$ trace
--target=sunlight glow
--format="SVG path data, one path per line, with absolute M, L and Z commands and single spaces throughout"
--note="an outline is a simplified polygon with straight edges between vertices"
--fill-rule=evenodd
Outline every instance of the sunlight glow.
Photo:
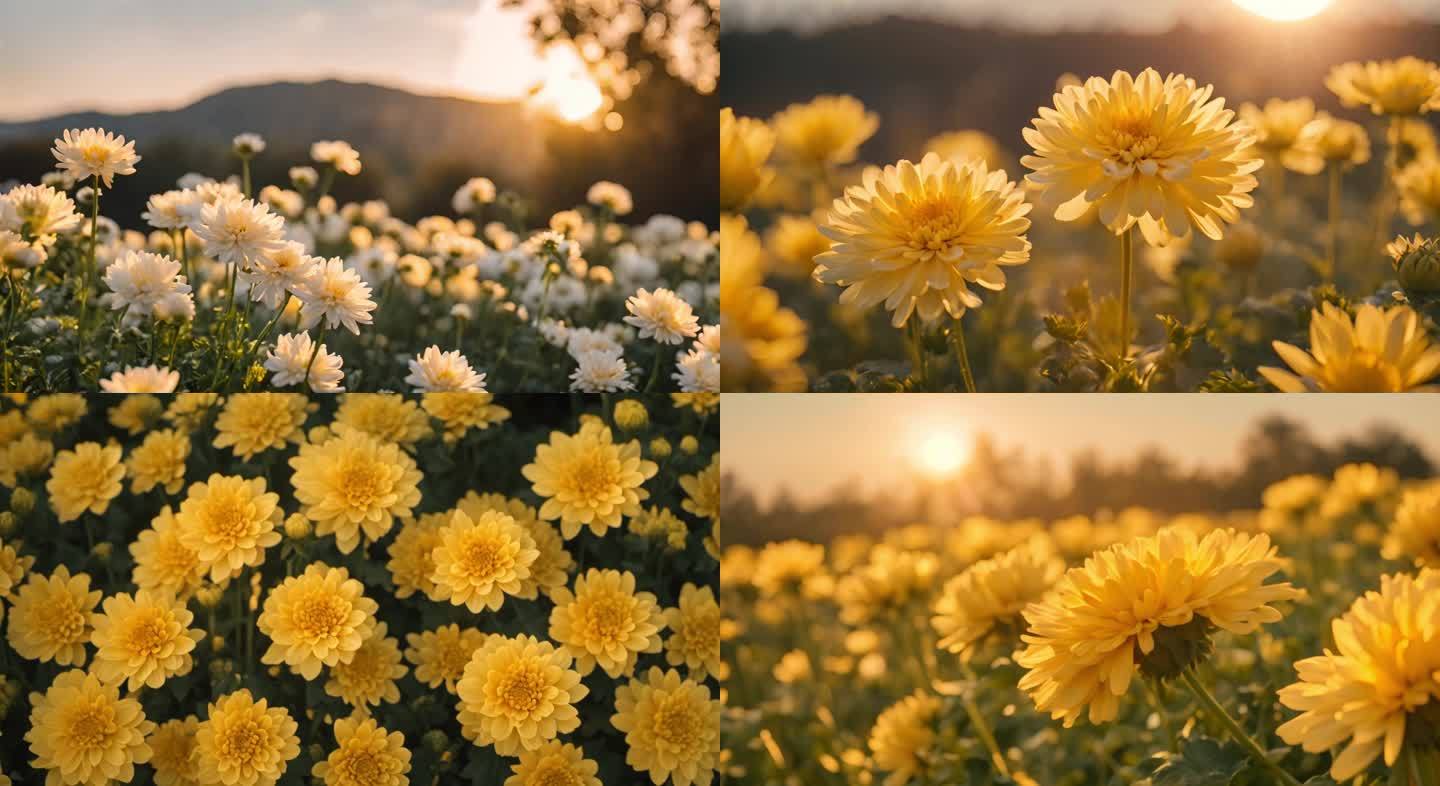
M 590 119 L 604 107 L 605 97 L 599 86 L 588 73 L 584 62 L 573 47 L 558 45 L 549 48 L 545 54 L 545 79 L 530 99 L 535 105 L 553 113 L 564 121 L 574 124 L 580 124 Z
M 1236 5 L 1250 12 L 1269 19 L 1279 21 L 1297 21 L 1311 17 L 1319 13 L 1331 4 L 1332 0 L 1234 0 Z
M 964 445 L 954 433 L 946 431 L 936 431 L 924 437 L 918 446 L 917 462 L 921 470 L 935 477 L 943 477 L 951 475 L 962 466 L 967 456 L 967 451 Z

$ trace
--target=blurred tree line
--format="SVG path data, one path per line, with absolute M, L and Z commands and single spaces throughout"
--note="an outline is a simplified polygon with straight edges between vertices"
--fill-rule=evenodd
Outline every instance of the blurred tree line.
M 1241 443 L 1239 463 L 1223 468 L 1185 468 L 1175 455 L 1159 447 L 1149 447 L 1124 460 L 1107 460 L 1094 450 L 1077 453 L 1068 460 L 1068 473 L 1058 473 L 1051 462 L 1029 455 L 1023 447 L 1004 448 L 984 434 L 976 439 L 970 462 L 952 478 L 937 483 L 918 477 L 912 489 L 895 489 L 865 498 L 854 484 L 842 484 L 821 504 L 801 504 L 783 492 L 765 506 L 731 474 L 724 477 L 722 505 L 728 543 L 750 545 L 789 538 L 823 542 L 841 534 L 882 531 L 893 526 L 980 514 L 1002 519 L 1037 518 L 1050 521 L 1077 514 L 1091 515 L 1137 505 L 1164 513 L 1219 512 L 1258 508 L 1264 488 L 1291 475 L 1309 473 L 1327 476 L 1346 463 L 1369 462 L 1393 468 L 1405 479 L 1432 476 L 1435 466 L 1422 448 L 1404 434 L 1386 426 L 1375 426 L 1359 435 L 1328 444 L 1319 441 L 1299 422 L 1280 415 L 1258 420 Z

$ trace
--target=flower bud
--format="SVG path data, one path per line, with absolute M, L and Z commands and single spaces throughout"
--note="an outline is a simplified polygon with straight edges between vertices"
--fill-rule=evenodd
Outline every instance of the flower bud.
M 438 729 L 432 729 L 424 734 L 422 739 L 426 747 L 433 752 L 438 753 L 446 750 L 450 744 L 449 736 L 445 732 Z
M 95 545 L 92 550 L 92 554 L 97 558 L 101 560 L 108 560 L 113 552 L 113 544 L 109 542 L 102 542 Z
M 1238 272 L 1248 272 L 1256 268 L 1264 256 L 1266 249 L 1266 240 L 1260 229 L 1249 222 L 1240 222 L 1228 228 L 1223 238 L 1216 243 L 1215 252 L 1217 260 L 1230 270 Z
M 621 429 L 632 432 L 644 430 L 649 424 L 648 412 L 641 402 L 633 399 L 625 399 L 616 403 L 613 412 L 614 421 Z
M 14 512 L 8 511 L 0 512 L 0 535 L 9 535 L 14 529 L 18 522 L 18 518 Z
M 284 522 L 284 532 L 287 537 L 293 540 L 299 540 L 308 537 L 311 533 L 311 522 L 307 517 L 300 513 L 295 513 L 288 516 Z
M 11 497 L 10 510 L 18 517 L 22 518 L 30 514 L 34 509 L 36 501 L 36 495 L 26 487 L 19 487 L 13 491 Z
M 1393 257 L 1398 283 L 1408 293 L 1421 293 L 1425 294 L 1440 293 L 1440 240 L 1424 240 L 1417 234 L 1413 240 L 1398 239 L 1388 247 Z
M 679 447 L 682 453 L 689 455 L 695 455 L 699 449 L 699 443 L 695 436 L 687 435 L 680 442 Z
M 649 442 L 649 447 L 650 455 L 654 458 L 664 459 L 670 456 L 672 452 L 672 447 L 670 442 L 662 437 L 657 437 Z

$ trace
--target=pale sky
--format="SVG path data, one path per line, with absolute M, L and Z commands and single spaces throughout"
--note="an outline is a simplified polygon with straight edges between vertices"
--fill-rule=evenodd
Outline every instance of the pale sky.
M 1131 456 L 1141 448 L 1157 444 L 1186 466 L 1224 466 L 1237 460 L 1243 438 L 1259 417 L 1279 413 L 1306 424 L 1314 437 L 1323 442 L 1361 433 L 1373 423 L 1387 424 L 1409 435 L 1435 458 L 1440 458 L 1440 396 L 1206 394 L 1168 395 L 914 395 L 738 394 L 724 396 L 722 424 L 722 467 L 766 500 L 786 486 L 797 499 L 815 501 L 847 484 L 867 494 L 886 487 L 910 488 L 926 445 L 939 436 L 967 447 L 979 432 L 986 432 L 1004 447 L 1023 444 L 1031 458 L 1048 457 L 1060 468 L 1072 454 L 1092 447 L 1111 460 Z
M 1037 30 L 1117 28 L 1147 31 L 1166 31 L 1182 20 L 1192 24 L 1204 25 L 1215 19 L 1231 18 L 1236 9 L 1230 0 L 725 0 L 725 31 L 782 28 L 811 31 L 892 15 L 936 19 L 974 26 L 993 25 Z M 1366 18 L 1400 21 L 1411 18 L 1440 19 L 1440 0 L 1333 0 L 1325 13 L 1339 20 Z M 1309 0 L 1254 0 L 1260 3 L 1282 8 Z
M 0 43 L 0 120 L 29 119 L 67 111 L 94 109 L 125 112 L 179 107 L 223 87 L 289 79 L 307 82 L 332 77 L 406 88 L 422 93 L 501 99 L 520 98 L 545 72 L 528 31 L 526 11 L 500 8 L 500 0 L 248 0 L 241 2 L 154 0 L 70 0 L 54 3 L 4 1 Z

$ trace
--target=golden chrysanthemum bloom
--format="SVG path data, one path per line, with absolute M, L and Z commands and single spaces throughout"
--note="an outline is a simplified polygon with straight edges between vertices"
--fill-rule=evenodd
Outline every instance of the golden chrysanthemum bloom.
M 584 424 L 574 436 L 557 431 L 551 433 L 549 443 L 537 446 L 534 461 L 522 468 L 522 475 L 532 483 L 532 490 L 544 500 L 539 516 L 546 520 L 559 519 L 562 533 L 567 540 L 574 538 L 585 525 L 597 536 L 603 536 L 609 528 L 620 526 L 623 517 L 639 513 L 641 502 L 650 496 L 642 485 L 658 473 L 658 464 L 641 458 L 640 441 L 634 440 L 621 444 L 614 443 L 609 427 L 593 422 Z
M 1440 158 L 1416 159 L 1395 174 L 1395 187 L 1400 196 L 1400 206 L 1406 217 L 1412 224 L 1417 226 L 1432 222 L 1440 221 Z
M 935 153 L 943 159 L 959 164 L 969 160 L 982 160 L 990 170 L 1002 169 L 1007 156 L 997 141 L 990 135 L 978 130 L 958 130 L 937 135 L 927 140 L 922 149 L 923 153 Z
M 315 678 L 323 667 L 349 662 L 365 640 L 371 637 L 376 628 L 375 614 L 378 607 L 374 601 L 364 596 L 364 587 L 359 581 L 351 578 L 347 570 L 317 562 L 310 564 L 302 575 L 287 578 L 269 593 L 257 622 L 258 630 L 271 639 L 272 643 L 260 660 L 267 665 L 285 664 L 309 681 Z
M 994 557 L 974 564 L 947 582 L 935 603 L 932 624 L 939 637 L 938 646 L 953 653 L 966 654 L 998 627 L 1020 627 L 1021 615 L 1026 606 L 1040 599 L 1059 579 L 1066 569 L 1045 538 L 1034 538 L 1024 544 Z
M 284 707 L 269 707 L 266 699 L 255 700 L 247 688 L 221 697 L 209 705 L 207 719 L 200 724 L 195 734 L 195 749 L 193 753 L 199 783 L 203 786 L 273 786 L 284 773 L 288 762 L 299 755 L 298 726 Z
M 230 447 L 234 454 L 248 461 L 256 455 L 271 449 L 284 449 L 287 444 L 303 442 L 303 427 L 310 405 L 306 396 L 292 393 L 242 393 L 229 396 L 216 420 L 215 427 L 217 432 L 213 445 L 218 448 Z
M 166 494 L 176 494 L 183 488 L 186 465 L 191 449 L 190 434 L 170 429 L 151 431 L 126 459 L 126 471 L 131 479 L 131 493 L 143 494 L 158 486 L 163 488 Z
M 387 731 L 372 718 L 351 717 L 338 720 L 333 724 L 337 747 L 326 759 L 313 765 L 311 775 L 322 780 L 325 786 L 408 786 L 411 752 L 405 747 L 403 733 Z
M 53 443 L 28 432 L 8 444 L 0 444 L 0 483 L 10 488 L 15 488 L 22 478 L 39 476 L 48 469 L 54 454 Z
M 317 524 L 316 535 L 334 534 L 341 553 L 350 553 L 360 544 L 362 532 L 367 541 L 379 540 L 389 531 L 396 517 L 408 518 L 421 497 L 418 485 L 422 477 L 413 459 L 393 442 L 383 442 L 363 431 L 347 428 L 343 433 L 320 444 L 302 444 L 299 454 L 288 461 L 294 471 L 291 481 L 305 514 Z M 352 396 L 347 401 L 361 400 Z
M 143 687 L 158 688 L 170 677 L 187 675 L 193 667 L 192 652 L 205 634 L 203 630 L 189 628 L 194 618 L 184 604 L 170 596 L 141 590 L 134 595 L 120 593 L 103 600 L 103 612 L 95 617 L 92 641 L 97 650 L 91 671 L 106 684 L 125 683 L 128 691 L 135 692 Z
M 1054 96 L 1054 108 L 1043 108 L 1023 134 L 1037 155 L 1023 157 L 1022 163 L 1034 171 L 1026 179 L 1061 204 L 1054 216 L 1061 221 L 1075 221 L 1096 205 L 1100 219 L 1115 235 L 1128 231 L 1136 222 L 1150 245 L 1163 245 L 1173 236 L 1187 234 L 1191 225 L 1213 240 L 1223 236 L 1222 224 L 1238 221 L 1240 210 L 1254 204 L 1249 194 L 1258 184 L 1254 174 L 1264 163 L 1254 146 L 1255 136 L 1245 124 L 1234 122 L 1234 112 L 1224 108 L 1224 99 L 1212 98 L 1214 86 L 1198 87 L 1194 80 L 1175 73 L 1163 79 L 1154 69 L 1147 69 L 1137 77 L 1118 70 L 1110 80 L 1092 76 L 1083 86 L 1070 86 Z
M 671 393 L 670 397 L 675 409 L 688 409 L 696 415 L 707 415 L 717 410 L 720 404 L 720 394 L 715 392 L 697 392 L 693 393 Z
M 207 572 L 197 553 L 182 541 L 181 527 L 170 507 L 166 504 L 153 520 L 150 527 L 141 531 L 128 548 L 134 561 L 133 580 L 140 589 L 172 595 L 186 600 L 198 589 Z
M 1388 559 L 1406 561 L 1422 567 L 1440 568 L 1440 482 L 1432 482 L 1407 490 L 1402 497 L 1384 542 L 1384 556 Z
M 28 405 L 25 415 L 26 420 L 37 430 L 44 435 L 53 435 L 79 422 L 88 411 L 88 404 L 84 395 L 71 393 L 58 393 L 38 397 Z
M 475 653 L 465 668 L 456 690 L 459 700 L 458 717 L 464 736 L 479 746 L 492 745 L 500 756 L 514 756 L 523 751 L 535 750 L 561 734 L 568 734 L 579 727 L 580 721 L 575 705 L 590 692 L 573 668 L 571 655 L 527 634 L 512 638 L 493 634 Z
M 1001 170 L 991 171 L 978 159 L 956 164 L 931 153 L 917 165 L 909 161 L 865 171 L 863 183 L 836 199 L 821 232 L 833 242 L 830 250 L 815 258 L 814 279 L 844 287 L 839 303 L 866 310 L 883 302 L 897 328 L 904 326 L 913 313 L 929 324 L 945 314 L 957 319 L 983 302 L 970 285 L 999 292 L 1007 284 L 1003 267 L 1027 263 L 1031 246 L 1025 235 L 1030 226 L 1024 192 Z
M 493 395 L 487 392 L 435 392 L 423 394 L 421 405 L 429 415 L 441 421 L 445 429 L 443 439 L 446 444 L 453 444 L 472 429 L 484 430 L 508 420 L 511 414 L 509 410 L 493 403 Z
M 164 412 L 164 418 L 178 430 L 188 432 L 198 429 L 210 415 L 212 410 L 220 403 L 220 395 L 215 393 L 176 393 Z
M 330 677 L 324 687 L 326 694 L 337 697 L 361 711 L 367 711 L 370 704 L 378 705 L 383 702 L 394 703 L 401 699 L 397 683 L 409 670 L 402 663 L 398 640 L 387 636 L 387 623 L 378 622 L 368 637 L 355 652 L 349 661 L 332 664 L 329 673 Z
M 765 165 L 775 145 L 775 134 L 762 120 L 736 116 L 730 107 L 721 108 L 719 138 L 720 164 L 720 209 L 725 212 L 738 211 L 745 207 L 755 193 L 774 178 L 774 172 Z
M 176 515 L 181 543 L 195 553 L 203 569 L 212 581 L 219 582 L 240 574 L 245 566 L 257 567 L 263 563 L 266 549 L 279 543 L 282 536 L 276 530 L 283 517 L 278 494 L 266 491 L 266 479 L 215 474 L 206 481 L 192 484 Z
M 1320 513 L 1324 518 L 1337 519 L 1369 507 L 1367 513 L 1373 518 L 1388 518 L 1400 486 L 1399 473 L 1388 467 L 1383 468 L 1371 463 L 1350 463 L 1337 468 L 1322 500 Z
M 917 691 L 881 712 L 870 734 L 868 744 L 874 756 L 877 767 L 890 773 L 884 781 L 885 786 L 902 786 L 923 770 L 925 757 L 929 756 L 936 737 L 934 722 L 941 708 L 940 699 L 923 691 Z
M 115 427 L 126 431 L 133 436 L 146 431 L 159 419 L 164 409 L 164 404 L 156 397 L 148 393 L 120 396 L 120 403 L 110 408 L 107 415 L 108 421 Z
M 533 751 L 522 751 L 516 764 L 512 765 L 512 775 L 505 780 L 503 786 L 603 786 L 597 776 L 599 764 L 586 758 L 583 750 L 577 746 L 552 740 Z
M 74 450 L 61 451 L 55 459 L 46 486 L 54 510 L 60 522 L 74 521 L 86 512 L 101 515 L 108 509 L 110 501 L 120 494 L 125 470 L 121 462 L 122 450 L 118 445 L 102 446 L 94 441 L 77 444 Z
M 90 589 L 90 576 L 83 572 L 72 575 L 63 563 L 49 576 L 32 573 L 16 594 L 8 625 L 8 639 L 14 651 L 22 657 L 43 662 L 53 661 L 62 666 L 79 666 L 84 664 L 86 657 L 85 645 L 90 641 L 95 606 L 100 602 L 102 591 Z
M 521 501 L 496 493 L 480 494 L 471 490 L 457 504 L 457 509 L 475 521 L 487 511 L 508 514 L 531 534 L 538 556 L 529 566 L 529 576 L 522 580 L 520 590 L 514 594 L 521 599 L 537 599 L 542 592 L 547 596 L 556 589 L 566 586 L 569 581 L 569 572 L 575 563 L 558 531 L 550 524 L 540 519 L 537 510 Z
M 25 736 L 35 757 L 31 764 L 34 768 L 48 771 L 45 782 L 49 786 L 72 784 L 87 786 L 105 786 L 113 782 L 129 783 L 134 777 L 135 765 L 149 761 L 152 753 L 145 739 L 156 725 L 146 719 L 141 703 L 133 698 L 120 698 L 117 686 L 105 686 L 95 677 L 77 668 L 59 674 L 44 693 L 31 693 L 30 729 Z
M 730 338 L 721 344 L 724 390 L 792 391 L 805 389 L 805 375 L 796 362 L 806 349 L 806 324 L 795 312 L 780 305 L 779 294 L 763 285 L 764 273 L 763 249 L 759 236 L 749 230 L 746 220 L 739 216 L 722 214 L 720 233 L 720 295 L 722 332 Z
M 487 640 L 488 635 L 475 628 L 461 628 L 454 623 L 436 629 L 406 636 L 408 646 L 404 653 L 405 658 L 415 666 L 414 674 L 417 680 L 432 688 L 444 685 L 447 691 L 455 693 L 456 685 L 463 675 L 465 667 L 475 653 Z
M 1440 388 L 1424 384 L 1440 373 L 1440 346 L 1431 346 L 1418 313 L 1406 306 L 1395 306 L 1385 310 L 1370 304 L 1361 304 L 1353 321 L 1344 310 L 1326 301 L 1312 313 L 1309 330 L 1310 346 L 1308 352 L 1285 342 L 1275 341 L 1271 345 L 1292 370 L 1261 366 L 1258 371 L 1272 384 L 1284 392 L 1426 392 Z
M 665 622 L 671 633 L 665 643 L 666 662 L 674 666 L 685 666 L 693 679 L 702 680 L 708 675 L 719 675 L 721 659 L 720 636 L 721 612 L 711 587 L 701 587 L 687 582 L 682 588 L 678 607 L 665 611 Z
M 1255 144 L 1259 150 L 1288 169 L 1304 174 L 1316 174 L 1323 169 L 1324 161 L 1315 149 L 1303 143 L 1306 139 L 1306 131 L 1317 115 L 1313 100 L 1307 97 L 1288 100 L 1271 97 L 1262 107 L 1250 102 L 1243 103 L 1239 110 L 1239 118 L 1249 125 L 1255 134 Z
M 337 409 L 332 426 L 338 434 L 350 429 L 361 431 L 382 441 L 397 444 L 408 449 L 420 440 L 431 436 L 432 432 L 429 417 L 418 403 L 399 394 L 377 393 L 355 393 L 342 396 L 340 405 Z
M 1171 528 L 1105 549 L 1066 573 L 1049 594 L 1023 611 L 1030 629 L 1021 637 L 1026 646 L 1014 658 L 1027 672 L 1019 684 L 1041 710 L 1070 726 L 1087 710 L 1091 724 L 1112 721 L 1138 667 L 1155 676 L 1172 677 L 1195 664 L 1209 652 L 1209 633 L 1214 627 L 1242 635 L 1283 617 L 1270 603 L 1298 598 L 1301 593 L 1288 583 L 1264 584 L 1282 565 L 1267 536 L 1218 529 L 1199 539 L 1191 530 Z
M 719 454 L 715 453 L 706 468 L 695 474 L 681 476 L 680 485 L 687 495 L 681 504 L 682 509 L 697 517 L 710 519 L 718 522 L 720 515 L 720 471 Z
M 1268 486 L 1261 495 L 1264 508 L 1289 512 L 1305 509 L 1319 502 L 1329 485 L 1328 479 L 1314 474 L 1302 474 L 1291 476 Z
M 667 777 L 676 786 L 710 786 L 719 760 L 721 702 L 712 698 L 710 691 L 703 683 L 681 677 L 678 671 L 652 667 L 643 679 L 635 678 L 616 689 L 615 713 L 611 719 L 612 726 L 624 733 L 628 749 L 625 762 L 638 771 L 648 773 L 653 783 L 664 783 Z
M 1303 129 L 1298 145 L 1302 148 L 1317 153 L 1326 165 L 1337 165 L 1349 168 L 1365 164 L 1371 159 L 1371 147 L 1369 135 L 1365 127 L 1355 122 L 1337 118 L 1324 111 L 1316 113 L 1315 119 Z
M 1440 571 L 1424 570 L 1419 573 L 1382 576 L 1380 590 L 1365 593 L 1342 617 L 1331 624 L 1336 650 L 1295 663 L 1300 681 L 1279 690 L 1280 703 L 1302 713 L 1276 730 L 1284 741 L 1314 754 L 1346 745 L 1332 763 L 1331 776 L 1341 783 L 1357 776 L 1382 754 L 1386 766 L 1394 766 L 1406 742 L 1406 733 L 1419 727 L 1433 730 L 1434 711 L 1440 702 Z
M 774 265 L 774 272 L 793 277 L 807 278 L 812 274 L 815 257 L 829 250 L 831 242 L 819 230 L 824 217 L 823 211 L 817 211 L 814 217 L 799 215 L 778 215 L 766 233 L 764 244 Z
M 435 548 L 440 545 L 440 530 L 451 519 L 451 513 L 427 513 L 403 523 L 399 532 L 388 548 L 389 561 L 387 565 L 396 587 L 395 594 L 397 598 L 407 598 L 418 592 L 432 599 L 436 598 L 436 587 L 432 578 L 435 568 L 433 553 Z
M 1349 108 L 1368 107 L 1376 115 L 1406 116 L 1423 114 L 1440 108 L 1440 65 L 1408 56 L 1396 60 L 1357 62 L 1351 62 L 1335 66 L 1325 80 L 1325 85 Z
M 530 574 L 530 567 L 539 556 L 533 537 L 508 514 L 487 510 L 474 520 L 457 508 L 448 524 L 440 529 L 438 543 L 431 552 L 435 570 L 430 578 L 435 588 L 433 599 L 467 607 L 473 613 L 501 608 L 507 595 L 516 595 Z
M 913 603 L 929 596 L 940 572 L 940 559 L 930 550 L 900 548 L 886 542 L 873 548 L 864 563 L 857 566 L 834 585 L 834 599 L 839 604 L 841 619 L 848 624 L 859 625 L 900 613 Z
M 645 537 L 654 538 L 664 542 L 669 549 L 677 551 L 684 549 L 687 543 L 689 530 L 684 521 L 669 510 L 658 506 L 642 508 L 641 513 L 631 518 L 627 526 L 630 532 Z
M 654 593 L 636 591 L 636 576 L 628 571 L 591 569 L 576 578 L 574 592 L 563 588 L 555 591 L 552 597 L 555 603 L 550 616 L 549 636 L 574 657 L 581 675 L 588 675 L 598 666 L 613 678 L 633 673 L 639 655 L 659 652 L 662 647 L 660 633 L 665 623 Z
M 35 562 L 34 556 L 22 556 L 13 544 L 0 544 L 0 600 L 13 601 L 17 589 L 24 580 L 28 572 Z M 0 604 L 0 620 L 3 620 L 4 607 Z
M 820 168 L 854 161 L 862 144 L 874 135 L 879 125 L 879 117 L 867 111 L 862 102 L 849 95 L 819 95 L 809 102 L 792 104 L 771 118 L 769 126 L 774 132 L 778 155 L 787 161 L 809 168 Z
M 199 786 L 198 773 L 198 763 L 193 756 L 196 745 L 196 734 L 200 725 L 199 719 L 192 714 L 182 719 L 174 719 L 161 724 L 149 735 L 146 741 L 152 752 L 149 764 L 155 770 L 155 786 Z
M 752 580 L 756 588 L 764 595 L 779 596 L 795 591 L 808 578 L 825 572 L 825 546 L 792 539 L 766 544 L 757 557 Z

